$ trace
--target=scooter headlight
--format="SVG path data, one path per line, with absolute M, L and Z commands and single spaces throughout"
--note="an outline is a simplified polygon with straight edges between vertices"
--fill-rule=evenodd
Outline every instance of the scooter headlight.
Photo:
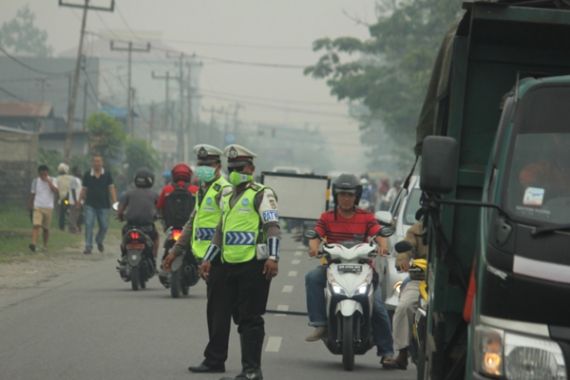
M 337 295 L 346 295 L 346 292 L 343 287 L 336 283 L 332 283 L 331 286 L 332 292 Z
M 363 295 L 367 294 L 368 290 L 368 284 L 364 283 L 365 284 L 360 285 L 357 290 L 356 293 L 358 295 Z
M 545 339 L 532 337 L 479 325 L 476 329 L 477 352 L 478 356 L 476 363 L 477 370 L 484 375 L 495 377 L 505 377 L 509 379 L 521 379 L 525 380 L 538 379 L 567 380 L 565 362 L 561 348 L 556 342 Z

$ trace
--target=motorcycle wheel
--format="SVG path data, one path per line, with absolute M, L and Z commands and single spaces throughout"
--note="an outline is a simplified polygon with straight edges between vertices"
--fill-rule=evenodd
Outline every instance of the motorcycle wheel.
M 133 267 L 131 270 L 130 276 L 131 278 L 131 284 L 132 290 L 137 291 L 139 290 L 140 278 L 140 273 L 138 265 L 137 267 Z
M 180 295 L 181 285 L 180 271 L 178 269 L 177 271 L 173 271 L 171 276 L 170 283 L 170 292 L 172 297 L 175 298 L 179 298 Z
M 190 286 L 186 284 L 183 284 L 181 287 L 181 291 L 183 295 L 188 296 L 189 292 L 189 290 Z
M 348 317 L 343 317 L 342 348 L 342 358 L 343 366 L 346 371 L 352 371 L 354 367 L 354 352 L 353 329 L 353 315 Z

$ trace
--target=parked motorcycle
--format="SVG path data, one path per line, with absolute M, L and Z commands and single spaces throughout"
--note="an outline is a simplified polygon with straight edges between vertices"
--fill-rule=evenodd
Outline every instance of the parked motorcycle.
M 198 262 L 190 251 L 186 251 L 183 255 L 178 256 L 172 263 L 170 272 L 161 271 L 158 278 L 165 288 L 170 289 L 170 293 L 173 298 L 179 298 L 181 292 L 184 296 L 189 294 L 189 288 L 195 285 L 199 281 Z M 167 236 L 164 243 L 164 253 L 163 260 L 182 234 L 182 229 L 170 227 L 166 231 Z
M 118 269 L 120 274 L 124 281 L 131 282 L 132 290 L 146 289 L 146 283 L 155 274 L 155 263 L 153 255 L 153 240 L 148 236 L 148 232 L 145 227 L 132 226 L 128 226 L 122 240 L 121 249 L 123 255 L 119 262 L 120 265 Z
M 334 244 L 322 243 L 318 257 L 324 257 L 327 261 L 327 284 L 325 290 L 325 296 L 327 307 L 327 317 L 328 323 L 327 334 L 323 337 L 323 341 L 331 353 L 341 355 L 344 369 L 350 372 L 354 367 L 355 355 L 365 354 L 374 344 L 371 321 L 374 299 L 373 270 L 369 261 L 377 255 L 378 245 L 373 241 L 369 243 L 353 242 L 345 242 L 341 244 Z M 389 237 L 394 231 L 388 227 L 384 227 L 378 234 L 382 237 Z M 312 229 L 306 233 L 308 239 L 320 238 Z

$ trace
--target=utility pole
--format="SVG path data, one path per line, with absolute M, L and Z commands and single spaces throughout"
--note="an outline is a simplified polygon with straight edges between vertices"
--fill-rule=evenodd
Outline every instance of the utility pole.
M 149 132 L 149 145 L 154 146 L 153 142 L 154 140 L 155 117 L 155 105 L 154 101 L 152 101 L 150 107 L 150 113 Z
M 173 75 L 168 71 L 163 75 L 157 75 L 153 70 L 152 75 L 152 79 L 165 80 L 166 85 L 165 90 L 165 127 L 168 128 L 170 107 L 170 85 L 169 87 L 170 80 L 180 80 L 180 77 Z M 177 156 L 178 160 L 183 161 L 184 159 L 184 144 L 183 131 L 180 127 L 177 130 Z
M 174 57 L 178 59 L 178 67 L 179 73 L 177 77 L 179 88 L 179 138 L 177 142 L 177 151 L 180 159 L 184 161 L 188 161 L 188 158 L 186 146 L 190 144 L 189 132 L 185 131 L 184 110 L 184 66 L 185 54 L 181 53 L 176 56 L 169 55 L 167 51 L 167 58 L 174 58 Z
M 87 18 L 87 10 L 109 11 L 113 13 L 115 1 L 111 0 L 111 3 L 109 7 L 91 6 L 89 4 L 90 0 L 84 0 L 84 4 L 82 5 L 68 3 L 64 3 L 63 0 L 59 0 L 59 6 L 64 6 L 68 7 L 81 8 L 83 11 L 78 50 L 74 73 L 71 95 L 68 105 L 67 120 L 67 131 L 64 146 L 64 160 L 68 162 L 70 161 L 72 143 L 76 101 L 79 83 L 80 66 Z
M 127 47 L 119 47 L 115 46 L 115 41 L 112 40 L 110 43 L 110 47 L 111 51 L 124 51 L 128 52 L 128 72 L 127 105 L 127 129 L 132 136 L 134 136 L 134 130 L 132 116 L 132 99 L 131 95 L 132 83 L 132 52 L 149 52 L 151 48 L 151 44 L 147 42 L 146 46 L 143 48 L 132 46 L 134 45 L 132 41 L 127 41 Z M 116 42 L 122 42 L 121 40 Z

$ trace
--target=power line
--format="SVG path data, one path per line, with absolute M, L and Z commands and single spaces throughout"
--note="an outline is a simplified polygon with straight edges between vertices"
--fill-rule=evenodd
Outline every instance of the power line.
M 55 73 L 57 72 L 49 72 L 37 69 L 29 65 L 17 58 L 12 55 L 7 51 L 6 51 L 4 47 L 0 46 L 0 51 L 9 58 L 15 62 L 31 71 L 44 75 L 51 76 L 66 75 L 70 71 Z
M 320 111 L 311 110 L 291 107 L 283 107 L 270 104 L 263 103 L 251 101 L 243 100 L 239 98 L 234 98 L 225 96 L 213 95 L 207 95 L 207 94 L 203 97 L 222 100 L 231 101 L 238 101 L 242 103 L 247 104 L 254 107 L 258 107 L 279 110 L 293 113 L 310 114 L 324 116 L 339 118 L 348 119 L 352 118 L 349 116 L 337 113 L 331 113 Z
M 230 59 L 221 57 L 207 56 L 199 54 L 185 52 L 181 50 L 157 46 L 153 46 L 153 50 L 181 54 L 193 55 L 195 57 L 201 59 L 224 64 L 271 68 L 284 69 L 303 69 L 310 65 L 308 64 L 297 64 L 275 63 L 251 61 Z M 110 41 L 111 39 L 99 33 L 91 31 L 87 33 L 97 36 L 102 39 Z M 117 41 L 127 42 L 121 39 Z
M 0 87 L 0 91 L 1 91 L 6 94 L 13 98 L 21 101 L 25 101 L 24 99 L 6 89 L 2 87 Z
M 250 95 L 239 94 L 233 93 L 200 88 L 200 92 L 209 93 L 216 95 L 224 95 L 234 97 L 257 100 L 280 103 L 287 103 L 301 105 L 310 105 L 326 107 L 338 107 L 342 103 L 324 102 L 318 102 L 298 100 L 278 98 L 269 98 Z

